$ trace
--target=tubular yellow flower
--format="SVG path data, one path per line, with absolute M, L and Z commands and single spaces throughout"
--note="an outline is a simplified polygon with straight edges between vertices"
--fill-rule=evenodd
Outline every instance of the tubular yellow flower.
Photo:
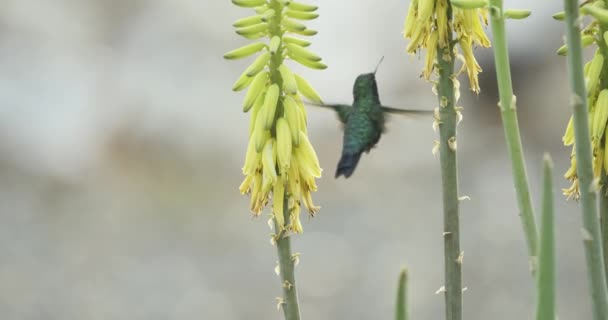
M 600 80 L 608 75 L 603 74 L 603 71 L 606 67 L 606 59 L 598 47 L 593 57 L 585 64 L 584 69 L 588 109 L 589 121 L 589 134 L 591 139 L 593 162 L 592 160 L 594 180 L 599 182 L 603 171 L 608 172 L 608 153 L 606 149 L 608 146 L 608 131 L 606 128 L 608 121 L 608 86 Z M 571 184 L 570 188 L 563 189 L 563 194 L 569 199 L 579 200 L 579 183 L 577 173 L 577 164 L 574 155 L 575 146 L 573 121 L 571 117 L 565 131 L 563 138 L 564 145 L 572 147 L 571 166 L 567 171 L 564 176 Z M 603 15 L 606 11 L 589 3 L 580 10 L 590 14 L 594 19 L 583 30 L 581 37 L 584 46 L 598 45 L 597 40 L 603 40 L 603 36 L 599 22 L 603 22 Z M 563 46 L 558 50 L 558 54 L 567 55 L 567 47 Z
M 462 36 L 459 41 L 460 46 L 463 51 L 464 59 L 467 72 L 470 83 L 470 87 L 473 92 L 479 93 L 480 89 L 478 81 L 478 73 L 482 71 L 473 54 L 472 49 L 472 38 L 467 36 Z
M 448 5 L 447 0 L 437 0 L 436 5 L 436 21 L 438 37 L 438 43 L 441 48 L 445 48 L 447 46 L 448 32 L 449 32 L 447 11 Z
M 316 103 L 322 103 L 318 94 L 306 80 L 292 72 L 285 62 L 287 58 L 313 69 L 326 69 L 320 56 L 307 49 L 311 42 L 292 36 L 295 35 L 312 36 L 318 32 L 307 28 L 301 21 L 317 19 L 317 7 L 300 2 L 276 0 L 232 0 L 235 5 L 254 9 L 255 15 L 238 20 L 233 24 L 238 34 L 248 39 L 258 39 L 266 37 L 268 41 L 258 41 L 231 51 L 225 54 L 225 59 L 241 59 L 257 54 L 254 60 L 233 85 L 233 90 L 238 91 L 249 88 L 243 100 L 243 108 L 245 112 L 251 111 L 251 119 L 249 123 L 249 141 L 242 171 L 245 177 L 238 190 L 243 194 L 249 194 L 251 198 L 251 211 L 256 216 L 260 215 L 272 198 L 272 215 L 278 227 L 277 233 L 289 232 L 298 233 L 303 232 L 299 216 L 301 205 L 305 205 L 311 214 L 317 213 L 318 207 L 313 205 L 311 193 L 317 189 L 315 179 L 320 177 L 321 171 L 316 154 L 307 136 L 306 111 L 302 102 L 302 96 Z M 285 211 L 284 202 L 288 203 L 289 213 Z
M 403 33 L 405 38 L 411 38 L 412 36 L 412 31 L 415 25 L 416 17 L 418 15 L 417 10 L 418 12 L 418 0 L 412 0 L 409 5 L 408 12 L 404 25 L 404 31 Z
M 250 88 L 246 94 L 243 103 L 243 111 L 247 113 L 254 104 L 258 96 L 263 92 L 265 87 L 268 80 L 268 72 L 261 72 L 256 75 L 253 79 L 250 85 Z
M 574 133 L 573 120 L 572 116 L 571 116 L 567 125 L 567 127 L 564 135 L 562 139 L 563 142 L 565 146 L 568 146 L 573 145 L 574 141 Z
M 599 140 L 603 137 L 604 130 L 606 126 L 606 122 L 608 121 L 608 89 L 603 89 L 599 94 L 594 108 L 592 121 L 591 132 L 592 141 L 597 141 L 599 144 Z
M 411 2 L 406 20 L 404 24 L 404 37 L 411 40 L 405 51 L 414 54 L 422 49 L 427 49 L 425 63 L 422 76 L 429 81 L 435 69 L 435 65 L 437 50 L 447 47 L 448 32 L 454 32 L 463 55 L 464 64 L 462 70 L 466 70 L 469 79 L 471 90 L 477 93 L 480 91 L 478 73 L 482 71 L 473 54 L 473 46 L 490 47 L 491 43 L 484 30 L 484 26 L 488 23 L 487 18 L 488 12 L 486 0 L 474 1 L 460 1 L 461 7 L 452 6 L 453 19 L 448 21 L 448 0 L 419 0 Z
M 280 118 L 277 122 L 276 130 L 277 142 L 277 158 L 281 172 L 281 173 L 286 172 L 290 165 L 292 153 L 292 147 L 291 134 L 289 126 L 287 120 L 284 118 Z
M 298 110 L 299 108 L 291 96 L 286 96 L 283 103 L 285 113 L 285 117 L 288 123 L 290 130 L 293 144 L 297 147 L 299 144 L 300 120 L 299 117 L 300 111 Z
M 283 179 L 280 175 L 274 185 L 273 193 L 274 197 L 273 202 L 273 214 L 275 221 L 276 219 L 277 224 L 281 230 L 277 231 L 282 231 L 285 227 L 284 211 L 284 207 L 283 203 L 285 195 L 285 187 Z
M 423 71 L 423 75 L 426 80 L 429 80 L 433 70 L 436 58 L 436 53 L 438 41 L 438 34 L 437 30 L 433 30 L 430 35 L 427 42 L 428 52 L 427 51 L 425 66 Z

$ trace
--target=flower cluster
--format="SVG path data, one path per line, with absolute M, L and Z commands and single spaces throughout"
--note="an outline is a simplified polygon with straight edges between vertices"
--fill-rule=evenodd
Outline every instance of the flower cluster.
M 406 50 L 414 55 L 420 49 L 427 49 L 424 69 L 422 74 L 425 79 L 429 80 L 435 69 L 438 48 L 447 49 L 451 46 L 449 42 L 452 38 L 450 33 L 455 32 L 455 40 L 460 46 L 462 53 L 457 55 L 464 63 L 459 73 L 466 71 L 469 79 L 471 90 L 478 93 L 480 89 L 478 79 L 478 73 L 482 71 L 473 54 L 473 46 L 490 47 L 490 42 L 485 33 L 482 25 L 487 25 L 488 21 L 487 17 L 488 11 L 486 2 L 472 1 L 463 6 L 452 6 L 452 19 L 448 19 L 448 0 L 412 0 L 410 4 L 404 27 L 404 37 L 411 40 Z M 440 52 L 444 57 L 449 59 L 450 53 Z
M 589 1 L 582 7 L 581 12 L 594 17 L 581 32 L 583 46 L 590 46 L 594 44 L 598 46 L 593 57 L 584 65 L 584 72 L 586 88 L 586 99 L 588 107 L 590 132 L 593 155 L 593 170 L 595 181 L 598 186 L 603 171 L 608 172 L 608 135 L 606 128 L 608 120 L 608 82 L 601 79 L 608 79 L 604 71 L 608 69 L 604 56 L 608 53 L 608 31 L 603 30 L 600 25 L 608 23 L 608 10 L 603 8 L 603 1 Z M 571 166 L 563 176 L 572 183 L 570 187 L 563 189 L 563 194 L 570 199 L 580 199 L 575 152 L 575 144 L 573 120 L 571 117 L 562 140 L 565 146 L 572 146 L 571 161 Z M 567 55 L 568 48 L 564 45 L 556 51 L 560 55 Z M 557 13 L 554 18 L 561 21 L 564 17 L 564 13 Z
M 272 197 L 273 216 L 278 227 L 277 232 L 287 231 L 302 233 L 302 228 L 299 217 L 302 202 L 313 216 L 319 209 L 313 204 L 311 192 L 318 190 L 314 179 L 321 177 L 321 170 L 317 156 L 307 136 L 307 117 L 303 102 L 302 96 L 314 102 L 321 103 L 319 95 L 304 78 L 296 74 L 283 62 L 290 59 L 310 68 L 317 69 L 326 69 L 320 57 L 307 49 L 311 43 L 295 36 L 315 36 L 316 31 L 309 29 L 297 20 L 311 20 L 318 17 L 316 6 L 285 0 L 231 0 L 236 6 L 254 9 L 256 14 L 236 21 L 233 25 L 236 29 L 236 33 L 248 39 L 256 40 L 266 37 L 268 42 L 256 42 L 226 53 L 224 59 L 239 59 L 260 53 L 234 84 L 233 91 L 239 91 L 249 87 L 243 102 L 243 110 L 251 113 L 249 139 L 243 171 L 245 178 L 240 187 L 241 194 L 251 194 L 251 210 L 255 216 L 259 216 Z

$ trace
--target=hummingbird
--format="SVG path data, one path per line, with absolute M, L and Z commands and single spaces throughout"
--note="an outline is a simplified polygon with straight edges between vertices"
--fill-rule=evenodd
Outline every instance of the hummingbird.
M 368 153 L 379 141 L 382 135 L 385 131 L 385 113 L 389 113 L 406 115 L 425 114 L 432 114 L 432 111 L 416 110 L 408 110 L 388 107 L 383 105 L 380 101 L 375 75 L 384 57 L 382 57 L 378 63 L 374 72 L 359 75 L 356 79 L 353 88 L 353 95 L 354 99 L 352 105 L 338 104 L 315 104 L 315 105 L 334 109 L 337 114 L 339 120 L 343 125 L 344 131 L 342 153 L 336 169 L 335 178 L 342 176 L 346 178 L 350 177 L 356 169 L 363 152 Z

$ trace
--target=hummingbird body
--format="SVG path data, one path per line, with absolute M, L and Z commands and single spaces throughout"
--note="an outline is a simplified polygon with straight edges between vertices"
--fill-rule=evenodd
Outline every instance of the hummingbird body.
M 342 175 L 347 178 L 351 176 L 355 169 L 363 152 L 369 152 L 378 142 L 384 129 L 384 116 L 379 97 L 374 73 L 359 75 L 355 82 L 353 90 L 354 101 L 352 106 L 334 106 L 338 113 L 341 121 L 344 125 L 344 131 L 342 155 L 337 167 L 336 178 Z
M 356 79 L 353 88 L 353 94 L 354 100 L 352 105 L 338 104 L 315 104 L 315 105 L 334 109 L 337 113 L 340 121 L 344 126 L 344 130 L 342 154 L 337 167 L 335 177 L 343 176 L 347 178 L 353 174 L 363 152 L 369 152 L 379 141 L 381 136 L 385 129 L 385 113 L 389 113 L 406 115 L 421 114 L 431 114 L 431 111 L 417 110 L 408 110 L 388 107 L 381 104 L 379 97 L 375 74 L 378 68 L 373 73 L 361 74 Z

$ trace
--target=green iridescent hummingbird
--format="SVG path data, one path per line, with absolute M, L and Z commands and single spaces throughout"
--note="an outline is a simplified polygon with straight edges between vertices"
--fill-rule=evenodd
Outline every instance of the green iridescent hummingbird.
M 338 104 L 332 104 L 316 105 L 334 109 L 337 113 L 339 120 L 344 126 L 343 147 L 341 157 L 338 163 L 335 177 L 343 176 L 347 178 L 351 176 L 356 168 L 363 152 L 369 152 L 379 141 L 382 134 L 385 130 L 385 113 L 390 113 L 407 115 L 424 114 L 432 114 L 432 111 L 412 110 L 399 109 L 383 106 L 380 101 L 378 91 L 375 75 L 379 66 L 383 59 L 381 59 L 373 73 L 362 74 L 357 77 L 354 84 L 353 91 L 354 100 L 352 105 Z

